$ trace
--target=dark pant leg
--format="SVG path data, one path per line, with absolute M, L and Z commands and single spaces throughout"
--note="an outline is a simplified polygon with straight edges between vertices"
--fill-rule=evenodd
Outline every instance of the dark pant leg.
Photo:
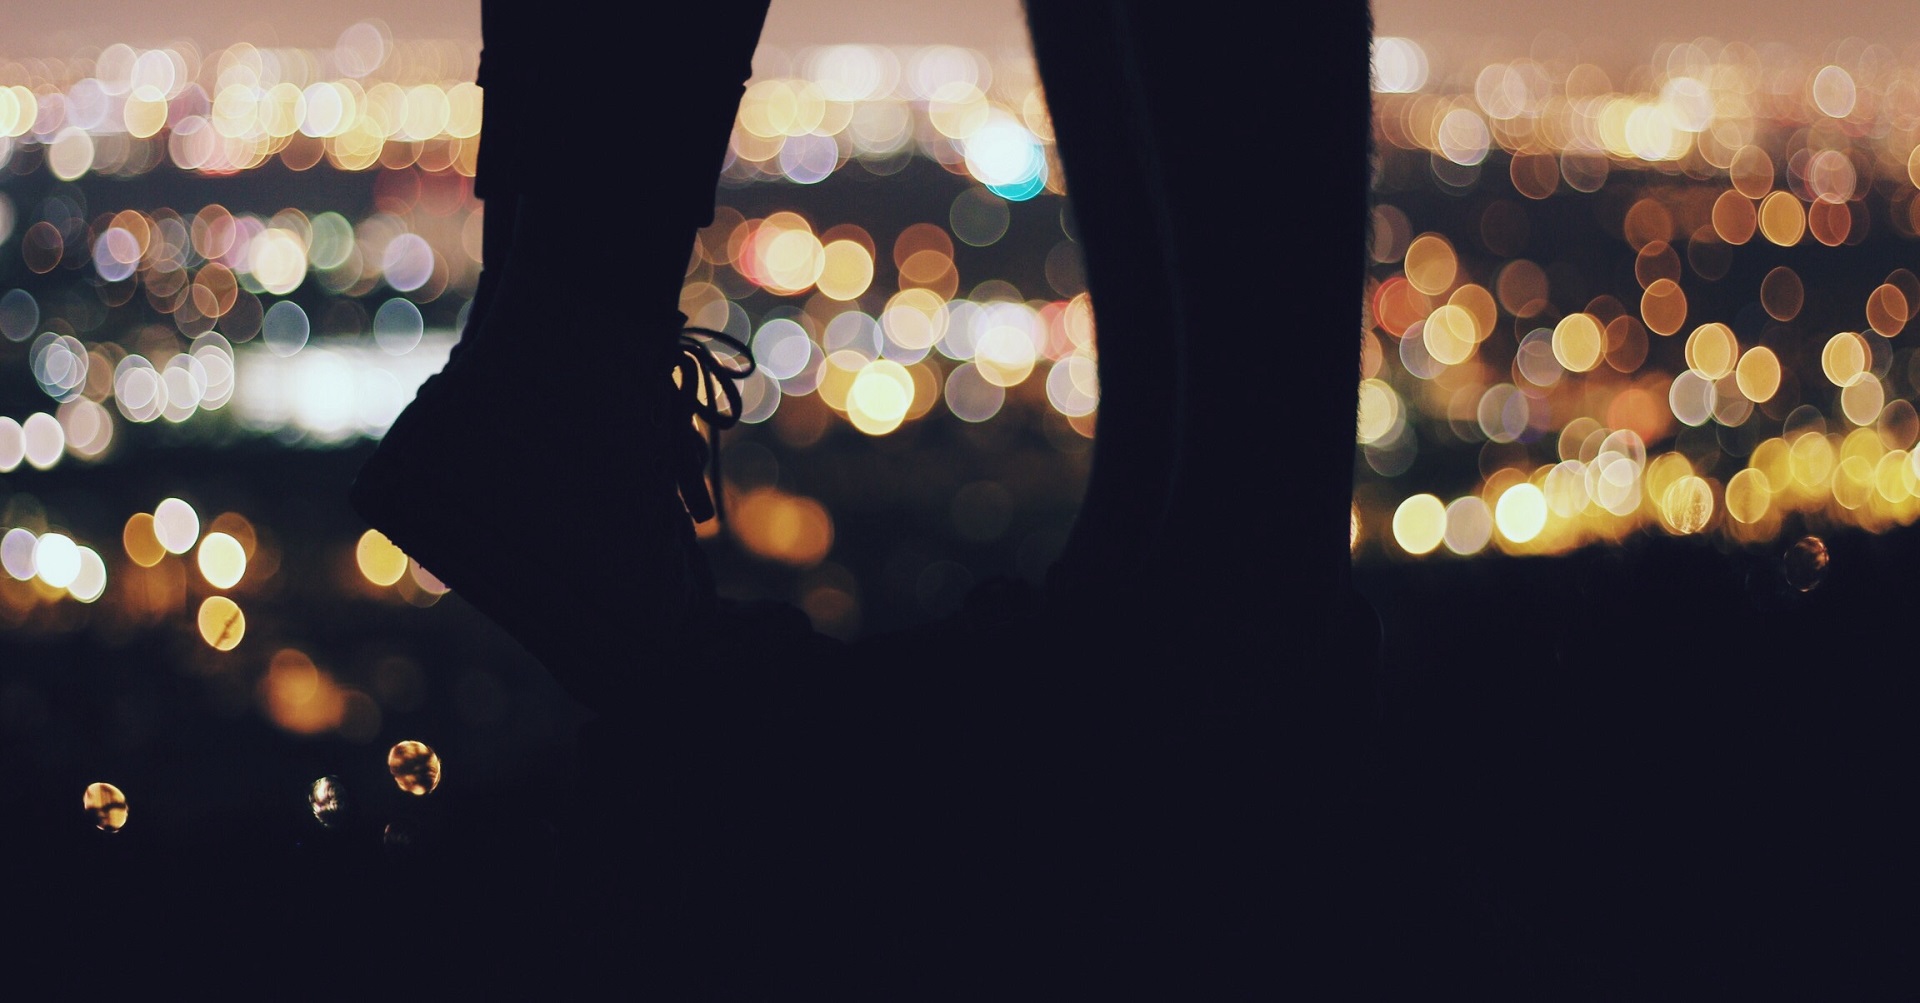
M 1101 382 L 1162 380 L 1173 407 L 1169 502 L 1148 573 L 1133 585 L 1151 594 L 1161 641 L 1122 657 L 1114 620 L 1100 627 L 1117 672 L 1163 671 L 1164 715 L 1152 752 L 1118 750 L 1104 783 L 1141 806 L 1092 843 L 1138 891 L 1118 940 L 1162 974 L 1202 973 L 1230 992 L 1316 987 L 1334 979 L 1358 928 L 1336 919 L 1345 899 L 1359 900 L 1346 838 L 1369 713 L 1367 652 L 1348 631 L 1347 550 L 1366 211 L 1370 27 L 1364 2 L 1316 10 L 1313 26 L 1275 33 L 1222 4 L 1078 3 L 1029 0 L 1028 17 L 1086 250 L 1097 317 L 1104 319 L 1102 273 L 1135 276 L 1141 284 L 1120 294 L 1170 303 L 1171 322 L 1146 329 L 1100 324 Z M 1130 399 L 1103 394 L 1099 435 L 1114 426 Z M 1096 216 L 1127 222 L 1104 231 L 1090 225 Z M 1132 336 L 1153 342 L 1151 350 L 1116 343 Z M 1099 126 L 1075 129 L 1076 110 Z
M 482 6 L 483 50 L 480 80 L 486 99 L 477 190 L 485 199 L 509 191 L 521 204 L 520 222 L 534 229 L 520 241 L 540 246 L 540 268 L 590 270 L 619 280 L 617 287 L 594 290 L 594 297 L 654 316 L 676 304 L 696 231 L 712 221 L 716 183 L 768 7 L 768 0 L 712 0 L 678 11 L 670 33 L 661 23 L 615 8 L 575 3 L 512 3 L 490 0 Z M 584 239 L 613 219 L 622 220 L 617 240 Z

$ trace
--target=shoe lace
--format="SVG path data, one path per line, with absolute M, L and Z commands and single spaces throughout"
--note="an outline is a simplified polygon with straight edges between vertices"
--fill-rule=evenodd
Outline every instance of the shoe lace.
M 704 437 L 689 425 L 674 471 L 682 497 L 695 524 L 717 517 L 725 523 L 719 440 L 720 433 L 739 424 L 743 401 L 737 384 L 757 369 L 748 345 L 724 332 L 696 326 L 683 327 L 676 344 L 673 369 L 680 406 L 674 411 L 697 417 L 708 429 Z M 745 362 L 732 366 L 721 361 L 712 350 L 714 342 L 723 346 Z M 710 462 L 712 473 L 709 494 L 706 472 Z

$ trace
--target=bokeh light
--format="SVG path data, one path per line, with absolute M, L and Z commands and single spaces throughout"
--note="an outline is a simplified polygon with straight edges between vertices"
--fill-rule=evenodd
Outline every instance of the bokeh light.
M 129 811 L 127 798 L 121 790 L 111 783 L 96 782 L 89 785 L 83 793 L 83 808 L 97 829 L 106 832 L 119 832 L 127 822 Z
M 395 744 L 388 752 L 387 765 L 395 784 L 404 792 L 418 796 L 430 794 L 437 788 L 441 780 L 441 762 L 437 752 L 425 743 L 414 740 L 406 740 Z

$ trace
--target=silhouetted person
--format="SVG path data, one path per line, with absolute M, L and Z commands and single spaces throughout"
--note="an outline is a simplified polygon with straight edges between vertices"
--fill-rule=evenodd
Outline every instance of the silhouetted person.
M 712 219 L 714 187 L 767 4 L 724 0 L 678 11 L 670 36 L 605 31 L 559 6 L 483 6 L 486 119 L 477 191 L 486 201 L 484 273 L 461 345 L 392 428 L 354 485 L 353 504 L 375 526 L 519 640 L 601 719 L 588 742 L 599 765 L 625 778 L 629 815 L 601 846 L 613 883 L 606 949 L 687 992 L 793 993 L 803 986 L 891 991 L 905 998 L 1046 988 L 1265 998 L 1339 974 L 1356 941 L 1351 834 L 1374 642 L 1348 583 L 1348 537 L 1368 171 L 1370 25 L 1365 3 L 1338 4 L 1283 38 L 1210 6 L 1030 1 L 1027 15 L 1083 245 L 1098 331 L 1101 414 L 1083 510 L 1037 602 L 988 588 L 955 619 L 844 645 L 816 634 L 793 608 L 729 603 L 716 595 L 692 526 L 711 514 L 699 425 L 726 427 L 729 372 L 676 307 L 694 232 Z M 591 150 L 636 114 L 648 133 L 674 143 L 609 165 L 633 225 L 603 247 L 583 241 L 589 216 L 555 140 Z

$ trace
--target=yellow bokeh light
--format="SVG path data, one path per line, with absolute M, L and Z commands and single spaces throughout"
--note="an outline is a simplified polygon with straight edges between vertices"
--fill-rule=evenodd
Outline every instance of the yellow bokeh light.
M 1830 382 L 1839 387 L 1847 387 L 1858 381 L 1866 370 L 1871 355 L 1863 337 L 1855 332 L 1839 332 L 1830 338 L 1823 350 L 1821 358 L 1822 371 Z
M 1005 388 L 1017 387 L 1031 374 L 1037 361 L 1036 347 L 1027 332 L 1010 325 L 1002 324 L 989 327 L 977 337 L 974 362 L 983 378 L 990 383 Z
M 1737 521 L 1746 524 L 1758 523 L 1765 518 L 1772 503 L 1772 492 L 1767 475 L 1761 470 L 1749 467 L 1740 471 L 1727 483 L 1725 503 L 1729 515 Z
M 1501 493 L 1495 507 L 1495 525 L 1504 538 L 1514 543 L 1524 544 L 1536 539 L 1545 527 L 1549 512 L 1544 493 L 1532 483 L 1519 483 Z
M 404 792 L 417 796 L 424 796 L 436 789 L 442 778 L 442 765 L 436 751 L 422 741 L 407 740 L 395 744 L 388 753 L 388 767 L 397 787 Z
M 1766 151 L 1755 145 L 1745 145 L 1735 153 L 1729 169 L 1729 178 L 1739 195 L 1756 200 L 1765 197 L 1772 189 L 1775 177 L 1773 161 Z
M 1647 328 L 1664 337 L 1678 332 L 1685 323 L 1688 307 L 1686 295 L 1679 285 L 1671 280 L 1662 278 L 1652 281 L 1643 293 L 1641 301 L 1641 318 Z
M 123 546 L 129 558 L 140 567 L 153 567 L 166 556 L 167 551 L 155 534 L 155 519 L 151 513 L 141 512 L 130 516 L 123 529 Z
M 1884 386 L 1878 378 L 1869 372 L 1863 372 L 1851 383 L 1845 386 L 1841 393 L 1841 409 L 1849 421 L 1858 426 L 1874 425 L 1886 403 Z
M 1407 498 L 1396 508 L 1392 521 L 1392 531 L 1396 543 L 1409 554 L 1422 555 L 1429 553 L 1441 545 L 1445 536 L 1447 524 L 1446 506 L 1437 496 L 1422 493 Z
M 1834 500 L 1845 509 L 1856 510 L 1869 503 L 1877 494 L 1875 483 L 1875 471 L 1873 465 L 1860 456 L 1850 456 L 1842 460 L 1836 467 L 1831 488 Z
M 1471 357 L 1478 342 L 1475 318 L 1465 308 L 1448 303 L 1436 309 L 1428 318 L 1423 328 L 1423 336 L 1427 350 L 1434 360 L 1447 365 L 1457 365 Z
M 813 287 L 825 269 L 826 260 L 823 247 L 814 233 L 804 229 L 783 229 L 769 239 L 755 241 L 760 257 L 761 274 L 769 291 L 782 295 L 798 295 Z
M 259 694 L 265 713 L 278 726 L 293 733 L 307 735 L 321 734 L 337 728 L 343 719 L 346 707 L 345 691 L 339 687 L 331 675 L 317 667 L 308 655 L 298 650 L 289 648 L 277 651 L 270 661 L 267 673 L 259 682 Z
M 1885 337 L 1892 337 L 1900 333 L 1909 318 L 1909 305 L 1903 291 L 1897 286 L 1890 283 L 1883 283 L 1870 294 L 1866 308 L 1866 315 L 1869 327 L 1876 333 Z
M 1903 450 L 1894 450 L 1883 455 L 1875 465 L 1873 481 L 1876 492 L 1882 500 L 1890 504 L 1899 504 L 1911 498 L 1915 482 L 1913 478 L 1908 453 Z
M 1459 287 L 1449 297 L 1447 304 L 1464 310 L 1473 321 L 1473 341 L 1478 342 L 1484 341 L 1492 332 L 1498 320 L 1499 306 L 1493 293 L 1484 287 L 1473 283 L 1468 283 Z
M 106 832 L 117 832 L 125 825 L 128 815 L 127 799 L 123 792 L 111 783 L 97 782 L 88 786 L 83 793 L 83 810 L 92 817 L 97 828 Z
M 1662 521 L 1668 530 L 1678 535 L 1690 535 L 1704 530 L 1712 518 L 1714 507 L 1712 487 L 1706 480 L 1694 475 L 1689 475 L 1672 482 L 1661 495 L 1660 513 Z
M 380 586 L 392 586 L 408 571 L 407 556 L 383 534 L 373 529 L 367 529 L 358 540 L 355 550 L 356 564 L 368 581 Z
M 289 230 L 274 228 L 265 231 L 254 237 L 248 246 L 248 267 L 254 278 L 266 291 L 279 295 L 286 295 L 298 288 L 306 278 L 308 265 L 306 247 L 300 236 Z
M 1358 393 L 1357 441 L 1364 443 L 1375 442 L 1387 436 L 1400 424 L 1402 406 L 1398 394 L 1385 382 L 1376 378 L 1362 380 Z
M 225 651 L 231 650 L 239 644 L 244 637 L 246 626 L 244 613 L 232 599 L 221 595 L 209 596 L 202 602 L 197 615 L 197 626 L 203 641 L 216 650 Z
M 1824 491 L 1831 477 L 1836 460 L 1833 447 L 1824 435 L 1809 430 L 1796 436 L 1787 449 L 1786 464 L 1790 478 L 1797 487 L 1805 491 Z
M 1791 246 L 1798 243 L 1806 233 L 1806 212 L 1799 199 L 1787 192 L 1774 192 L 1765 198 L 1759 209 L 1758 219 L 1760 232 L 1771 243 L 1781 246 Z
M 748 492 L 735 503 L 732 519 L 732 529 L 744 547 L 756 555 L 800 567 L 818 564 L 831 550 L 834 535 L 832 521 L 824 507 L 811 498 L 789 495 L 772 488 L 760 488 Z
M 234 537 L 222 532 L 211 532 L 201 540 L 197 555 L 197 565 L 204 579 L 216 588 L 227 589 L 238 583 L 244 575 L 247 562 L 245 550 L 241 542 Z
M 847 398 L 847 413 L 852 424 L 862 432 L 871 435 L 883 435 L 899 427 L 912 407 L 914 396 L 914 380 L 904 366 L 890 360 L 876 360 L 861 368 L 853 380 Z
M 932 291 L 924 289 L 906 289 L 898 292 L 889 299 L 880 316 L 881 325 L 888 338 L 905 348 L 916 350 L 928 348 L 945 336 L 949 318 L 944 299 Z
M 820 293 L 835 301 L 848 302 L 856 299 L 867 291 L 871 285 L 874 274 L 874 260 L 866 247 L 853 240 L 834 240 L 822 248 L 822 268 L 815 284 Z
M 1555 358 L 1566 369 L 1575 372 L 1586 372 L 1593 369 L 1600 361 L 1605 344 L 1604 332 L 1594 317 L 1585 313 L 1574 313 L 1563 318 L 1556 326 L 1552 335 L 1552 348 Z
M 1405 277 L 1419 291 L 1431 297 L 1447 292 L 1453 285 L 1458 271 L 1458 261 L 1451 244 L 1442 235 L 1426 233 L 1414 239 L 1409 245 L 1404 261 Z
M 1755 403 L 1763 403 L 1771 399 L 1778 391 L 1781 379 L 1781 367 L 1777 357 L 1769 348 L 1758 346 L 1744 353 L 1735 369 L 1736 383 L 1742 394 Z
M 1713 322 L 1699 326 L 1689 337 L 1685 346 L 1685 358 L 1690 369 L 1708 381 L 1717 381 L 1732 373 L 1739 357 L 1737 341 L 1731 329 L 1724 324 Z
M 123 111 L 123 122 L 129 135 L 143 139 L 150 138 L 158 134 L 167 124 L 168 104 L 163 94 L 137 91 L 127 96 Z

